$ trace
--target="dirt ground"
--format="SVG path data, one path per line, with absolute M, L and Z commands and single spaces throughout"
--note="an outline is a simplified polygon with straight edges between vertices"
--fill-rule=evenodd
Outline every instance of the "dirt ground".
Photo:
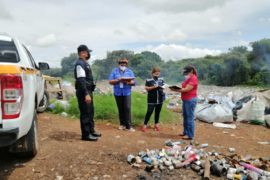
M 113 125 L 107 122 L 97 123 L 97 128 L 102 134 L 102 138 L 97 142 L 86 142 L 80 140 L 80 134 L 79 121 L 66 118 L 56 115 L 45 113 L 39 115 L 38 119 L 39 123 L 39 138 L 40 148 L 36 157 L 32 159 L 21 159 L 8 153 L 4 149 L 0 150 L 0 179 L 19 179 L 17 180 L 31 179 L 92 179 L 96 180 L 101 179 L 137 179 L 140 177 L 147 176 L 143 170 L 133 168 L 127 164 L 126 159 L 127 155 L 131 153 L 136 154 L 141 150 L 150 149 L 159 149 L 163 147 L 165 141 L 169 139 L 174 140 L 181 140 L 177 136 L 181 131 L 181 123 L 161 126 L 161 132 L 156 132 L 151 129 L 146 133 L 141 132 L 137 126 L 137 132 L 128 132 L 118 130 L 116 125 Z M 242 155 L 263 156 L 270 156 L 270 145 L 262 145 L 257 143 L 260 141 L 270 141 L 270 130 L 262 126 L 258 126 L 246 124 L 237 124 L 237 129 L 222 129 L 214 127 L 210 124 L 196 121 L 196 135 L 195 142 L 209 144 L 208 151 L 215 150 L 219 152 L 228 153 L 228 147 L 234 147 L 237 153 Z M 181 169 L 170 172 L 166 171 L 161 174 L 157 174 L 157 179 L 201 179 L 191 170 Z

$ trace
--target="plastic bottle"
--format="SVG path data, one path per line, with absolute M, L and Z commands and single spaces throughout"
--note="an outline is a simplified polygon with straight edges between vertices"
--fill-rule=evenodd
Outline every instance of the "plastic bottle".
M 144 156 L 146 157 L 143 157 L 143 161 L 148 164 L 151 165 L 152 164 L 152 160 L 148 157 Z

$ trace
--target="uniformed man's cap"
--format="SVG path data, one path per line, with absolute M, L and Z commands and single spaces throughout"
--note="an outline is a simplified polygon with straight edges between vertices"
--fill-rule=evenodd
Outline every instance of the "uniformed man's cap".
M 83 51 L 88 51 L 90 53 L 93 51 L 90 49 L 85 45 L 80 45 L 77 49 L 78 53 L 82 52 Z

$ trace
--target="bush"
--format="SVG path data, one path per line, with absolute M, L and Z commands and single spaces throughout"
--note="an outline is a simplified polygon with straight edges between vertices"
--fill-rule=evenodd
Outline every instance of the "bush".
M 81 117 L 80 116 L 80 112 L 78 106 L 77 98 L 74 96 L 72 97 L 71 97 L 69 101 L 69 105 L 66 111 L 68 114 L 77 118 Z

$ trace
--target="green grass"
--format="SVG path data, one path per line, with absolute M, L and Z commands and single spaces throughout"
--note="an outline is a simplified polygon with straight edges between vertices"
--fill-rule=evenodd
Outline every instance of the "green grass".
M 114 97 L 112 94 L 108 94 L 104 95 L 96 94 L 95 96 L 94 94 L 94 99 L 95 117 L 96 119 L 105 120 L 113 120 L 118 118 L 118 112 Z
M 118 111 L 114 96 L 111 94 L 102 95 L 100 94 L 94 94 L 94 98 L 95 118 L 97 120 L 104 120 L 109 121 L 113 123 L 117 123 L 117 125 L 119 121 L 118 118 Z M 140 125 L 143 124 L 144 119 L 147 109 L 147 96 L 148 95 L 134 92 L 132 94 L 132 104 L 131 108 L 132 114 L 132 124 L 136 125 Z M 78 107 L 77 98 L 76 97 L 72 97 L 69 101 L 69 107 L 66 109 L 60 106 L 62 105 L 57 103 L 55 109 L 52 110 L 53 113 L 58 114 L 65 111 L 69 116 L 79 118 L 79 111 Z M 180 115 L 167 109 L 167 106 L 166 108 L 168 102 L 165 102 L 162 109 L 160 116 L 160 123 L 170 123 L 175 122 L 180 118 L 178 118 Z M 153 113 L 150 121 L 150 125 L 151 123 L 153 124 L 154 113 Z
M 74 96 L 70 98 L 69 102 L 69 106 L 66 110 L 66 111 L 70 116 L 74 117 L 79 118 L 80 113 L 79 112 L 78 104 L 77 100 L 78 99 Z

